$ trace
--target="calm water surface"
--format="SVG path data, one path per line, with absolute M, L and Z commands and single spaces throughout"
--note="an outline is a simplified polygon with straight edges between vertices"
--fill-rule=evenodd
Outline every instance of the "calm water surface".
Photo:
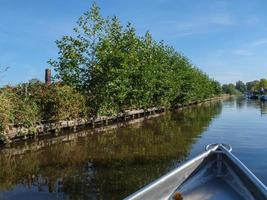
M 96 134 L 91 134 L 89 130 L 84 132 L 88 133 L 86 137 L 79 137 L 72 141 L 54 144 L 47 139 L 47 145 L 37 151 L 32 150 L 22 155 L 11 155 L 24 149 L 38 149 L 44 141 L 22 144 L 0 151 L 0 198 L 5 200 L 58 199 L 120 199 L 135 191 L 139 188 L 203 151 L 206 144 L 213 143 L 226 143 L 232 145 L 234 154 L 251 169 L 262 182 L 267 184 L 267 103 L 256 101 L 250 101 L 239 98 L 215 102 L 196 107 L 168 113 L 156 118 L 144 120 L 143 122 Z

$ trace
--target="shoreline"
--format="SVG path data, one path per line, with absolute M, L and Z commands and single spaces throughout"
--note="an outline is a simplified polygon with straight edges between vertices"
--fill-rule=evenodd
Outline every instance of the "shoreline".
M 31 133 L 32 129 L 29 128 L 19 127 L 12 125 L 9 128 L 9 132 L 4 136 L 3 143 L 0 147 L 4 147 L 21 141 L 27 141 L 34 140 L 48 136 L 60 136 L 59 131 L 72 131 L 77 134 L 76 129 L 83 129 L 88 128 L 94 130 L 101 129 L 112 126 L 116 126 L 121 123 L 129 123 L 146 119 L 154 116 L 156 117 L 168 111 L 179 110 L 189 107 L 202 104 L 208 102 L 216 101 L 224 99 L 231 97 L 230 95 L 222 95 L 220 96 L 206 99 L 206 100 L 192 102 L 166 109 L 162 107 L 157 108 L 157 107 L 147 109 L 131 110 L 125 111 L 124 113 L 120 113 L 116 116 L 109 117 L 101 116 L 96 118 L 84 119 L 80 119 L 65 121 L 61 121 L 57 122 L 40 124 L 35 127 L 35 133 Z

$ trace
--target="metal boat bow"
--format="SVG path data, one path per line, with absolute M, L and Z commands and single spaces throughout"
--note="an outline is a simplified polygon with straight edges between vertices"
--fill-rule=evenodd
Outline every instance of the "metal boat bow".
M 124 200 L 150 200 L 171 200 L 176 193 L 182 194 L 183 200 L 194 200 L 198 199 L 213 200 L 224 200 L 228 199 L 241 200 L 267 200 L 267 188 L 242 162 L 231 153 L 232 148 L 228 145 L 224 144 L 211 144 L 206 147 L 206 151 L 160 178 L 153 182 L 126 198 Z

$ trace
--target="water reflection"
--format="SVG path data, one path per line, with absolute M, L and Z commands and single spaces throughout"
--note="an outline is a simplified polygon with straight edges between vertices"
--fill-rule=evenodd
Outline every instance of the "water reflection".
M 222 109 L 221 101 L 190 108 L 180 111 L 171 112 L 157 118 L 149 119 L 139 124 L 131 125 L 121 128 L 104 132 L 100 134 L 94 134 L 65 143 L 51 144 L 37 151 L 32 151 L 26 154 L 14 156 L 2 153 L 0 157 L 0 198 L 13 199 L 35 199 L 39 198 L 46 199 L 120 199 L 165 173 L 187 157 L 191 149 L 192 144 L 197 140 L 206 129 L 214 118 L 220 114 Z
M 267 102 L 265 101 L 255 100 L 251 100 L 249 99 L 245 101 L 241 99 L 240 100 L 242 103 L 242 100 L 245 105 L 246 103 L 246 106 L 251 108 L 254 109 L 255 109 L 255 108 L 259 110 L 261 115 L 266 115 L 267 113 Z
M 260 104 L 260 108 L 262 116 L 263 115 L 267 114 L 267 102 L 265 101 L 261 101 Z
M 246 101 L 244 101 L 244 97 L 240 97 L 236 98 L 236 102 L 235 100 L 236 104 L 236 108 L 239 109 L 243 109 L 246 105 Z

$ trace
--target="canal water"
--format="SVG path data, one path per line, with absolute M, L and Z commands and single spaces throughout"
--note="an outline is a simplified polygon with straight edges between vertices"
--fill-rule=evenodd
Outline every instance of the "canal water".
M 55 199 L 121 199 L 131 193 L 203 151 L 205 146 L 210 143 L 227 143 L 233 147 L 233 153 L 252 170 L 263 183 L 267 184 L 267 103 L 254 100 L 246 100 L 242 98 L 234 98 L 216 102 L 207 103 L 203 105 L 170 112 L 155 118 L 147 119 L 139 123 L 131 124 L 115 129 L 94 134 L 89 130 L 83 131 L 83 137 L 75 137 L 73 141 L 63 142 L 46 142 L 44 147 L 44 141 L 20 144 L 0 151 L 0 199 L 6 200 Z M 22 149 L 29 149 L 26 153 L 18 155 Z

